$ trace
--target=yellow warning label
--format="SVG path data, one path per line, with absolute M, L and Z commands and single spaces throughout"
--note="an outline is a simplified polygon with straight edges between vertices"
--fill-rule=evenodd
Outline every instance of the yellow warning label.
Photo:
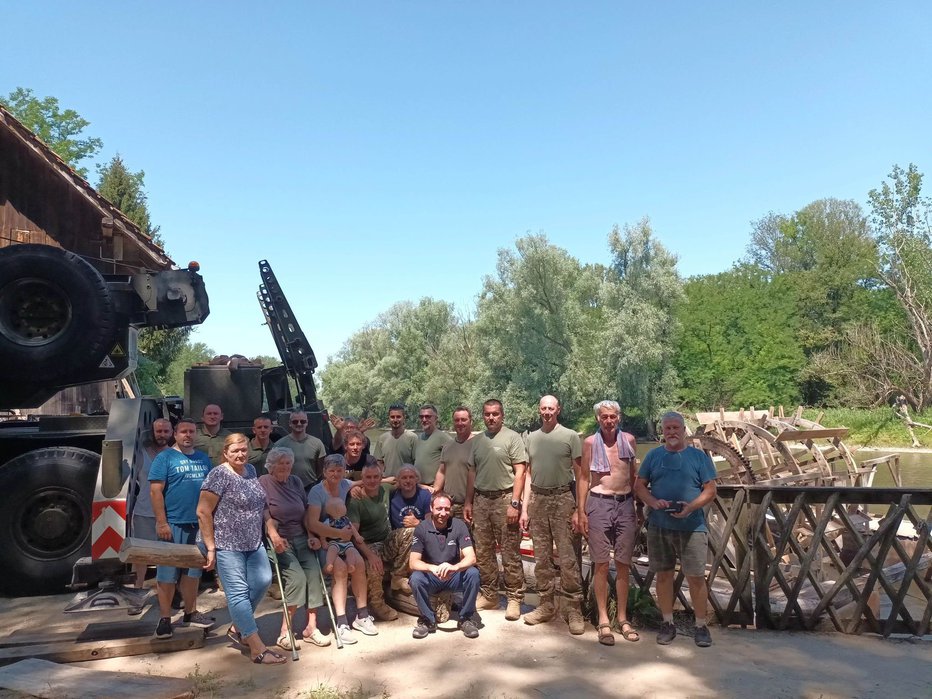
M 118 342 L 114 347 L 109 354 L 112 357 L 121 357 L 125 356 L 125 352 Z

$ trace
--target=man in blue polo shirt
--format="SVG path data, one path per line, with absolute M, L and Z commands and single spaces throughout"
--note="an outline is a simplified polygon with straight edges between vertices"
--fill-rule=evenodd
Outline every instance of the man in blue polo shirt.
M 420 613 L 417 625 L 412 632 L 413 638 L 420 639 L 436 631 L 436 615 L 429 602 L 430 596 L 444 591 L 461 592 L 463 599 L 458 627 L 467 638 L 476 638 L 480 634 L 472 618 L 476 610 L 476 601 L 480 587 L 480 578 L 472 540 L 467 527 L 462 520 L 451 517 L 452 499 L 442 491 L 432 495 L 430 516 L 415 527 L 409 560 L 411 570 L 410 585 Z
M 156 533 L 159 539 L 181 544 L 194 544 L 198 531 L 196 510 L 202 482 L 212 467 L 209 455 L 194 449 L 196 422 L 183 417 L 175 426 L 175 446 L 159 453 L 153 461 L 149 472 L 150 494 L 156 522 Z M 213 619 L 196 611 L 198 583 L 202 573 L 200 568 L 187 569 L 179 578 L 180 568 L 162 565 L 157 567 L 157 589 L 161 616 L 154 636 L 161 639 L 171 638 L 171 603 L 177 585 L 184 603 L 183 625 L 211 626 Z

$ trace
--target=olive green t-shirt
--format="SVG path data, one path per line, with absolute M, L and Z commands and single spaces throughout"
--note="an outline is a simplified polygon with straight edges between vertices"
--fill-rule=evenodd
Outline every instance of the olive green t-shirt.
M 271 440 L 265 448 L 257 445 L 254 438 L 249 440 L 248 445 L 248 455 L 247 462 L 254 466 L 258 477 L 267 473 L 265 464 L 268 453 L 274 445 Z
M 470 440 L 473 446 L 470 463 L 476 468 L 475 488 L 488 491 L 509 489 L 514 485 L 514 464 L 527 463 L 527 454 L 524 443 L 520 435 L 507 427 L 503 427 L 493 436 L 487 431 L 477 434 Z
M 228 430 L 221 427 L 216 435 L 210 435 L 206 430 L 203 424 L 199 424 L 195 435 L 194 444 L 194 449 L 207 453 L 213 467 L 223 463 L 223 445 L 226 437 L 232 433 Z
M 373 451 L 373 456 L 384 463 L 384 476 L 396 476 L 402 464 L 414 464 L 414 451 L 418 436 L 410 430 L 405 430 L 399 438 L 394 437 L 390 431 L 384 433 L 376 440 Z
M 441 460 L 445 467 L 445 477 L 443 490 L 452 497 L 455 503 L 460 504 L 465 503 L 467 484 L 467 473 L 472 456 L 472 437 L 461 443 L 453 439 L 444 445 L 441 454 Z
M 453 439 L 445 432 L 435 429 L 428 437 L 424 432 L 419 435 L 415 446 L 414 463 L 421 475 L 421 483 L 429 485 L 433 483 L 441 462 L 441 453 L 444 446 Z
M 303 441 L 297 441 L 289 434 L 275 442 L 275 447 L 286 447 L 292 450 L 294 454 L 293 474 L 300 478 L 305 488 L 315 484 L 320 478 L 317 463 L 319 459 L 323 459 L 326 455 L 326 450 L 321 440 L 311 435 L 307 435 Z
M 391 529 L 389 518 L 389 503 L 391 487 L 381 483 L 378 495 L 374 497 L 350 498 L 347 510 L 347 515 L 351 522 L 357 525 L 360 535 L 366 543 L 375 543 L 383 541 L 389 536 Z
M 531 468 L 532 485 L 543 488 L 551 488 L 566 485 L 574 480 L 573 461 L 581 456 L 581 439 L 576 432 L 558 423 L 549 433 L 539 430 L 529 433 L 527 447 Z

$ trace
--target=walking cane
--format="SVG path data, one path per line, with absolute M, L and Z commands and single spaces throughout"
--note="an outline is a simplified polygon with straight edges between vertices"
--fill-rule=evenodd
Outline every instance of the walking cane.
M 319 571 L 322 585 L 323 595 L 327 605 L 331 620 L 331 625 L 338 650 L 343 648 L 343 643 L 339 633 L 333 607 L 327 590 L 327 586 L 323 570 L 319 565 Z
M 289 637 L 289 642 L 291 646 L 292 660 L 299 661 L 292 625 L 291 616 L 289 612 L 276 552 L 273 544 L 271 538 L 267 538 L 270 549 L 271 556 L 274 566 L 283 605 L 283 612 Z

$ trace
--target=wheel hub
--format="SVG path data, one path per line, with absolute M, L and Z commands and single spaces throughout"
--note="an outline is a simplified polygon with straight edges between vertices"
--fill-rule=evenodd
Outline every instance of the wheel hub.
M 18 530 L 14 532 L 26 552 L 40 558 L 56 558 L 69 551 L 79 544 L 83 533 L 82 521 L 84 516 L 82 510 L 73 492 L 61 490 L 45 490 L 33 495 L 23 509 Z
M 0 290 L 0 334 L 16 344 L 27 346 L 40 346 L 54 341 L 68 326 L 72 317 L 72 308 L 68 297 L 55 285 L 45 280 L 34 278 L 18 279 Z

